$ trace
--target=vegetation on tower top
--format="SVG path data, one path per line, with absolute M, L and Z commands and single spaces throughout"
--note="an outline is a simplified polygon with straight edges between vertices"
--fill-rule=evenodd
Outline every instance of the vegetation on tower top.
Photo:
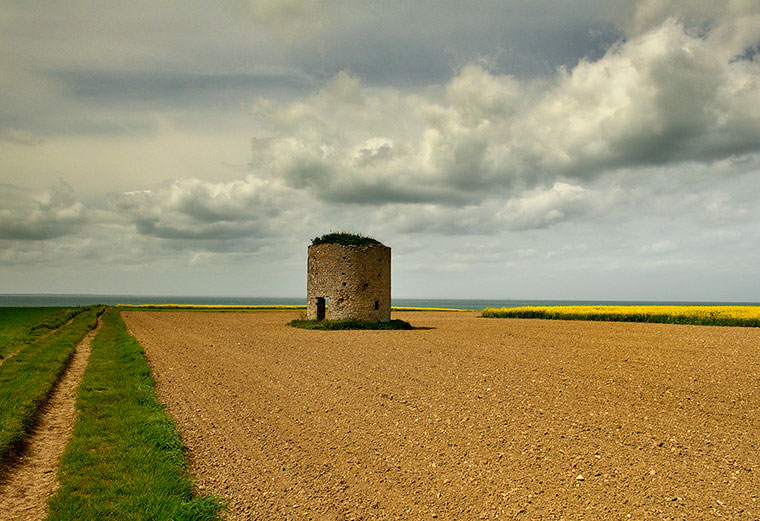
M 336 244 L 352 246 L 382 245 L 383 244 L 373 238 L 351 233 L 338 232 L 331 233 L 316 237 L 312 241 L 312 245 L 327 244 Z

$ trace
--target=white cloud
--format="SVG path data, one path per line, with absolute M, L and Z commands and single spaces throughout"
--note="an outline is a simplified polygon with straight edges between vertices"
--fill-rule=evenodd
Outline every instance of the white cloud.
M 661 254 L 671 252 L 677 249 L 677 245 L 674 241 L 670 240 L 663 240 L 642 246 L 639 251 L 644 254 Z
M 5 128 L 0 130 L 0 140 L 9 142 L 15 144 L 27 146 L 35 146 L 42 143 L 42 139 L 30 132 L 14 128 Z
M 597 62 L 583 62 L 570 72 L 562 74 L 556 85 L 536 109 L 526 128 L 526 134 L 538 143 L 538 164 L 552 170 L 580 173 L 587 169 L 594 172 L 609 168 L 688 161 L 708 161 L 756 151 L 760 148 L 760 113 L 750 99 L 760 99 L 760 62 L 731 62 L 716 42 L 687 34 L 681 25 L 669 19 L 660 27 L 613 48 Z
M 626 14 L 618 19 L 620 25 L 633 35 L 647 32 L 660 25 L 669 18 L 677 19 L 695 33 L 711 31 L 712 37 L 720 40 L 729 48 L 743 48 L 758 42 L 757 28 L 760 24 L 760 6 L 755 0 L 728 0 L 720 2 L 713 2 L 709 0 L 691 0 L 687 2 L 676 0 L 640 0 L 629 4 L 631 10 L 623 12 Z
M 614 192 L 605 193 L 590 191 L 579 186 L 556 182 L 550 189 L 540 188 L 530 191 L 518 198 L 509 200 L 501 211 L 497 214 L 500 221 L 508 228 L 514 230 L 540 229 L 576 216 L 587 218 L 593 215 L 597 215 L 602 211 L 610 207 L 615 198 Z
M 260 175 L 284 179 L 291 187 L 310 191 L 322 200 L 366 203 L 413 202 L 467 205 L 499 192 L 505 195 L 564 180 L 579 183 L 618 169 L 691 162 L 706 163 L 760 152 L 760 61 L 732 59 L 738 49 L 721 39 L 717 28 L 706 36 L 693 34 L 672 18 L 650 30 L 612 47 L 597 61 L 582 61 L 571 70 L 561 69 L 551 81 L 521 82 L 508 75 L 492 73 L 479 65 L 468 64 L 448 82 L 444 94 L 409 95 L 390 88 L 376 89 L 363 85 L 357 77 L 342 71 L 312 97 L 288 104 L 261 100 L 253 108 L 254 118 L 268 131 L 266 138 L 254 140 L 252 164 Z
M 447 87 L 447 98 L 460 119 L 465 126 L 472 127 L 488 123 L 504 123 L 515 113 L 517 108 L 524 102 L 521 98 L 525 95 L 524 89 L 518 82 L 508 75 L 494 75 L 486 73 L 484 68 L 475 64 L 469 64 L 462 69 L 449 83 Z
M 338 2 L 311 0 L 237 0 L 236 4 L 241 8 L 243 13 L 257 22 L 260 27 L 283 37 L 287 40 L 298 41 L 319 31 L 337 6 Z

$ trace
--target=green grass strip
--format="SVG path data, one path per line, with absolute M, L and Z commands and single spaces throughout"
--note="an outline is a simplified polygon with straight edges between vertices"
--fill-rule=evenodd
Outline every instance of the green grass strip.
M 51 316 L 45 318 L 45 319 L 29 328 L 30 335 L 35 336 L 43 335 L 60 327 L 77 315 L 83 312 L 86 309 L 83 307 L 78 307 L 74 308 L 67 308 Z
M 760 306 L 625 306 L 558 306 L 502 308 L 487 308 L 482 311 L 482 318 L 529 318 L 563 320 L 614 321 L 627 322 L 661 323 L 695 325 L 760 327 Z
M 8 455 L 21 444 L 33 422 L 40 405 L 50 393 L 78 344 L 89 330 L 95 327 L 97 320 L 97 315 L 103 308 L 91 308 L 77 316 L 73 322 L 48 336 L 31 344 L 0 366 L 0 464 L 7 460 Z
M 68 311 L 67 309 L 54 307 L 1 307 L 0 312 L 0 359 L 17 350 L 20 346 L 31 342 L 43 333 L 40 329 L 42 325 L 51 322 L 54 318 Z
M 50 501 L 49 520 L 187 520 L 200 521 L 218 519 L 221 503 L 211 496 L 196 496 L 188 474 L 183 445 L 174 424 L 155 395 L 154 384 L 143 349 L 127 331 L 117 309 L 111 308 L 103 315 L 103 325 L 93 343 L 89 362 L 77 398 L 78 415 L 72 439 L 66 448 L 59 473 L 61 487 Z
M 415 328 L 412 325 L 405 321 L 397 319 L 386 322 L 370 322 L 347 319 L 341 320 L 293 320 L 288 323 L 290 326 L 303 329 L 318 330 L 410 330 Z

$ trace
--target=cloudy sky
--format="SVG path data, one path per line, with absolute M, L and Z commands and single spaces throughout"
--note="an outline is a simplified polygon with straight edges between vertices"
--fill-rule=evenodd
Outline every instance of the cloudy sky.
M 340 229 L 372 235 L 393 248 L 394 297 L 760 301 L 760 4 L 755 0 L 566 1 L 528 0 L 458 2 L 324 0 L 132 1 L 0 1 L 0 293 L 68 293 L 271 296 L 305 296 L 306 248 L 312 237 Z

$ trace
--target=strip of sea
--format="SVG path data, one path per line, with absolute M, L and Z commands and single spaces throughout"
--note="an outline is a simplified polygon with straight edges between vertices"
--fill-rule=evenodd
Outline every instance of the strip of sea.
M 305 297 L 241 297 L 219 296 L 178 296 L 156 295 L 103 295 L 81 294 L 0 294 L 0 307 L 79 306 L 98 304 L 114 305 L 119 304 L 182 304 L 207 305 L 306 305 Z M 393 298 L 392 305 L 402 307 L 425 307 L 479 310 L 489 307 L 598 305 L 672 305 L 695 306 L 726 305 L 760 305 L 758 302 L 705 302 L 683 301 L 640 301 L 596 300 L 541 300 L 519 299 L 435 299 L 413 298 Z

